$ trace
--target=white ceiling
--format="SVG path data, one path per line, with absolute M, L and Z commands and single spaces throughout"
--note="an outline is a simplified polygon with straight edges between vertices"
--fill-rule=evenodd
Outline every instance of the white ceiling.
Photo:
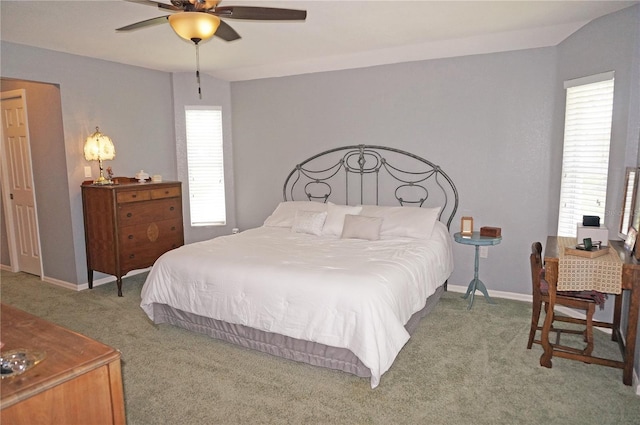
M 403 1 L 397 0 L 375 1 L 305 1 L 223 0 L 221 5 L 280 7 L 307 10 L 307 20 L 303 22 L 270 22 L 226 20 L 243 38 L 228 43 L 216 37 L 200 45 L 201 72 L 226 80 L 234 81 L 447 57 L 556 45 L 589 21 L 640 2 L 638 1 Z M 103 1 L 91 0 L 60 1 L 0 0 L 0 36 L 1 40 L 170 72 L 189 72 L 195 70 L 195 49 L 192 43 L 179 39 L 167 23 L 126 33 L 116 33 L 115 29 L 139 21 L 169 14 L 154 7 L 118 0 Z

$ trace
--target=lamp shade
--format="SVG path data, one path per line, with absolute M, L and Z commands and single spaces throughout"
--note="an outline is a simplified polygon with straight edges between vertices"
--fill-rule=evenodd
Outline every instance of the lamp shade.
M 217 16 L 204 12 L 181 12 L 169 16 L 169 23 L 178 36 L 188 41 L 191 41 L 197 44 L 201 41 L 210 39 L 214 35 L 220 24 L 220 20 Z
M 98 127 L 96 127 L 96 131 L 87 138 L 84 147 L 84 155 L 86 160 L 90 161 L 99 160 L 97 161 L 107 160 L 111 160 L 115 158 L 115 149 L 112 140 L 107 136 L 100 132 Z

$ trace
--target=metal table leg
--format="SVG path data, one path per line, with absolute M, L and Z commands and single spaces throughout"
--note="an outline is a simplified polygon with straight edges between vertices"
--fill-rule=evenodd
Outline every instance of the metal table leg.
M 491 298 L 488 293 L 486 287 L 482 281 L 478 278 L 479 272 L 479 250 L 480 246 L 476 244 L 475 249 L 474 277 L 471 281 L 465 294 L 461 298 L 465 299 L 471 295 L 468 306 L 468 310 L 472 308 L 475 292 L 476 290 L 480 290 L 489 304 L 496 304 Z

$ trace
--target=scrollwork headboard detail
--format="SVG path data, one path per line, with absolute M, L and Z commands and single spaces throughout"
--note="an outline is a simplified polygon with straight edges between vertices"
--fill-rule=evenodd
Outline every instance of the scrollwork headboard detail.
M 369 145 L 352 145 L 332 149 L 319 153 L 299 163 L 287 176 L 283 189 L 283 197 L 285 201 L 298 200 L 308 200 L 322 202 L 330 201 L 335 203 L 347 205 L 365 204 L 428 207 L 442 206 L 439 219 L 449 228 L 458 207 L 458 192 L 452 180 L 440 167 L 425 159 L 405 151 L 389 147 Z

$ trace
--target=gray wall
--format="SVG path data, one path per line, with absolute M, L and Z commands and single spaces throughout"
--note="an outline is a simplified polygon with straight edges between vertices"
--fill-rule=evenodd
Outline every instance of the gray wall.
M 46 277 L 78 284 L 86 283 L 86 264 L 80 186 L 84 179 L 84 166 L 92 165 L 94 178 L 98 174 L 97 164 L 87 162 L 83 156 L 83 142 L 98 127 L 114 141 L 117 157 L 104 166 L 112 166 L 116 175 L 132 176 L 141 168 L 155 174 L 162 174 L 167 181 L 177 179 L 176 165 L 171 74 L 14 44 L 2 42 L 2 77 L 59 84 L 62 106 L 62 120 L 64 132 L 64 145 L 56 148 L 56 156 L 63 150 L 66 161 L 66 170 L 60 170 L 60 161 L 35 164 L 36 188 L 43 188 L 53 184 L 62 186 L 64 194 L 46 207 L 70 211 L 70 220 L 59 221 L 49 215 L 39 216 L 41 233 L 60 233 L 73 240 L 72 245 L 61 250 L 53 241 L 44 241 L 42 255 L 45 262 L 52 258 L 63 257 L 55 269 L 45 268 Z M 54 179 L 59 172 L 64 174 L 64 178 Z
M 582 28 L 557 47 L 438 60 L 236 83 L 232 83 L 238 222 L 241 228 L 259 225 L 281 198 L 281 184 L 293 165 L 319 151 L 340 145 L 366 143 L 393 146 L 413 152 L 441 165 L 457 184 L 461 202 L 458 216 L 473 215 L 475 226 L 489 225 L 502 227 L 503 243 L 489 249 L 489 258 L 481 261 L 481 277 L 491 290 L 530 294 L 528 255 L 531 242 L 556 233 L 564 122 L 565 80 L 615 69 L 616 77 L 606 223 L 612 239 L 617 237 L 625 167 L 638 165 L 640 126 L 640 5 L 598 19 Z M 455 244 L 454 251 L 456 268 L 449 283 L 465 287 L 473 273 L 473 251 L 468 247 Z M 610 320 L 614 304 L 610 299 L 604 312 L 597 312 L 597 319 Z M 636 370 L 640 369 L 640 342 L 636 349 Z M 460 227 L 456 218 L 452 226 L 454 232 Z
M 556 55 L 554 47 L 505 53 L 464 57 L 253 81 L 232 83 L 238 222 L 241 228 L 259 225 L 280 200 L 282 183 L 293 165 L 322 150 L 348 144 L 378 144 L 404 149 L 428 159 L 441 166 L 456 183 L 460 196 L 460 212 L 452 225 L 452 230 L 459 231 L 459 216 L 474 216 L 474 226 L 490 225 L 502 227 L 503 242 L 489 251 L 489 258 L 483 261 L 480 273 L 490 289 L 521 293 L 531 293 L 527 259 L 531 242 L 548 234 L 549 223 L 540 200 L 548 199 L 551 133 L 555 110 L 554 100 Z M 455 244 L 454 251 L 456 268 L 449 283 L 466 286 L 473 275 L 473 248 Z
M 491 290 L 530 294 L 527 259 L 530 243 L 556 231 L 564 104 L 563 80 L 609 70 L 616 70 L 616 92 L 608 211 L 620 207 L 624 165 L 637 165 L 640 110 L 640 53 L 639 49 L 640 5 L 591 22 L 557 47 L 418 62 L 235 83 L 230 85 L 204 77 L 204 101 L 230 106 L 234 113 L 231 127 L 229 110 L 223 124 L 233 132 L 233 159 L 237 225 L 242 228 L 259 225 L 281 199 L 281 184 L 294 164 L 323 149 L 358 143 L 387 145 L 411 151 L 441 165 L 457 184 L 461 200 L 459 215 L 473 215 L 476 227 L 487 225 L 503 227 L 504 241 L 489 250 L 489 258 L 482 261 L 481 276 Z M 59 84 L 61 94 L 67 181 L 55 182 L 66 188 L 70 212 L 70 225 L 45 218 L 41 224 L 71 237 L 73 249 L 61 259 L 72 277 L 57 272 L 51 277 L 78 283 L 86 282 L 83 226 L 79 184 L 84 180 L 82 144 L 97 124 L 114 140 L 117 156 L 109 163 L 118 175 L 132 175 L 141 168 L 170 180 L 178 178 L 180 149 L 175 140 L 185 126 L 179 122 L 177 111 L 194 101 L 193 76 L 171 74 L 2 42 L 2 77 Z M 449 282 L 465 287 L 473 273 L 473 249 L 457 244 L 454 248 L 456 269 Z M 44 164 L 38 176 L 57 172 Z M 207 238 L 206 234 L 188 234 L 189 239 Z M 212 229 L 212 236 L 229 229 Z M 455 220 L 451 230 L 458 231 L 459 222 Z M 608 225 L 616 220 L 608 215 L 605 221 Z M 36 186 L 47 187 L 45 182 L 36 181 Z
M 607 214 L 605 221 L 612 239 L 617 237 L 621 214 L 622 198 L 626 166 L 639 166 L 640 118 L 640 5 L 601 18 L 584 27 L 562 43 L 558 49 L 558 87 L 556 91 L 561 92 L 563 80 L 614 70 L 615 74 L 613 119 L 609 169 L 609 179 L 606 210 Z M 562 143 L 553 144 L 552 168 L 552 181 L 559 181 L 561 172 Z M 640 370 L 640 335 L 636 344 L 634 370 Z M 611 317 L 613 310 L 613 299 L 607 302 L 606 312 L 599 312 L 599 317 Z M 557 205 L 559 201 L 559 187 L 552 189 L 550 205 Z M 562 140 L 562 126 L 558 126 L 554 132 L 556 140 Z M 626 300 L 623 315 L 623 325 L 626 326 Z M 556 101 L 564 102 L 564 96 Z
M 622 198 L 626 166 L 637 166 L 638 148 L 638 139 L 640 130 L 640 5 L 601 18 L 587 25 L 562 42 L 558 47 L 556 102 L 559 106 L 564 105 L 565 97 L 562 85 L 564 81 L 584 76 L 615 70 L 614 104 L 609 169 L 609 179 L 605 222 L 610 232 L 610 238 L 617 238 L 621 215 Z M 562 146 L 564 121 L 556 121 L 552 148 L 551 181 L 560 181 L 562 166 Z M 550 205 L 557 205 L 560 197 L 560 186 L 555 186 L 551 193 Z M 557 211 L 550 209 L 550 220 L 556 225 Z

